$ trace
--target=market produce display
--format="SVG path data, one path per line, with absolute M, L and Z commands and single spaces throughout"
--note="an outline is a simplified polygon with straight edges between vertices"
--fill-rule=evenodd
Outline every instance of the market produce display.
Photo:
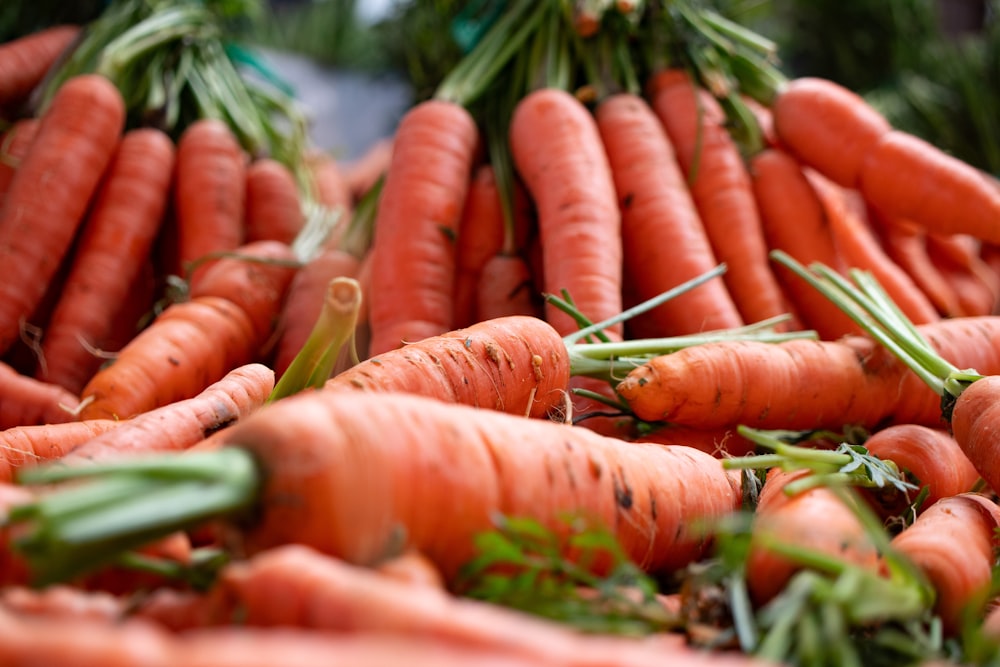
M 846 665 L 1000 665 L 998 435 L 993 423 L 1000 367 L 1000 180 L 901 128 L 855 91 L 824 77 L 785 75 L 775 44 L 706 2 L 518 0 L 473 3 L 451 22 L 458 45 L 448 65 L 407 111 L 392 136 L 352 163 L 311 145 L 306 111 L 230 28 L 253 14 L 253 1 L 113 0 L 88 23 L 45 26 L 0 44 L 0 494 L 0 664 L 276 665 Z

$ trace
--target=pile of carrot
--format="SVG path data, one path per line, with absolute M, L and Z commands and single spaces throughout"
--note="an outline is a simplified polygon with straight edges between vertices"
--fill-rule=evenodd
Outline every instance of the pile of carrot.
M 657 62 L 632 90 L 597 79 L 581 87 L 548 75 L 516 95 L 461 88 L 483 75 L 475 59 L 404 115 L 394 135 L 353 164 L 312 149 L 299 169 L 249 151 L 224 119 L 199 118 L 178 137 L 128 119 L 125 94 L 100 73 L 65 80 L 42 110 L 31 99 L 80 28 L 59 25 L 0 47 L 0 329 L 0 664 L 55 662 L 161 665 L 421 661 L 442 665 L 842 664 L 828 656 L 809 663 L 821 618 L 846 624 L 825 637 L 840 660 L 862 655 L 846 642 L 928 626 L 952 643 L 922 646 L 926 658 L 995 656 L 1000 636 L 985 620 L 1000 596 L 993 583 L 1000 512 L 992 464 L 998 436 L 978 419 L 989 410 L 988 379 L 976 380 L 953 420 L 935 389 L 788 264 L 822 264 L 843 277 L 868 271 L 935 352 L 956 367 L 1000 377 L 1000 181 L 891 126 L 877 109 L 849 90 L 821 78 L 781 79 L 736 110 L 709 71 L 689 61 Z M 611 558 L 583 559 L 566 517 L 582 517 L 606 527 L 625 558 L 656 583 L 662 630 L 641 638 L 598 637 L 462 596 L 461 576 L 501 517 L 527 517 L 558 536 L 567 569 L 583 572 L 600 592 Z M 634 3 L 575 3 L 572 39 L 602 39 Z M 547 3 L 514 2 L 508 10 L 525 55 L 560 20 Z M 697 342 L 699 336 L 766 325 L 801 339 Z M 604 372 L 580 365 L 582 346 L 611 350 Z M 650 308 L 644 304 L 721 266 L 726 270 Z M 883 606 L 844 594 L 852 582 L 879 589 Z M 696 341 L 675 351 L 650 355 L 658 339 Z M 498 574 L 515 580 L 522 563 L 497 563 Z M 883 648 L 889 664 L 908 664 L 904 650 Z M 209 552 L 225 554 L 224 565 L 199 570 Z M 701 575 L 722 566 L 733 568 L 706 587 Z M 96 492 L 58 482 L 97 479 Z M 625 351 L 645 340 L 642 356 Z

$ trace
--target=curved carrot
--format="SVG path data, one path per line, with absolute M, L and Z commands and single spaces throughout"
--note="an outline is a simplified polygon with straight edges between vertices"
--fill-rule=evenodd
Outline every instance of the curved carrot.
M 595 116 L 608 157 L 621 211 L 624 270 L 634 289 L 637 301 L 645 301 L 713 269 L 718 262 L 667 135 L 655 112 L 640 96 L 628 94 L 618 94 L 607 98 L 598 105 Z M 640 317 L 649 320 L 649 336 L 671 336 L 742 326 L 743 320 L 722 280 L 712 280 L 669 300 Z
M 980 244 L 978 240 L 967 234 L 944 235 L 940 234 L 929 234 L 926 239 L 928 254 L 931 262 L 956 293 L 959 303 L 961 316 L 977 316 L 993 314 L 1000 300 L 1000 276 L 985 262 L 980 253 Z
M 5 363 L 0 363 L 0 430 L 22 426 L 67 422 L 75 420 L 74 411 L 79 402 L 79 397 L 62 386 L 42 381 L 21 373 Z
M 880 138 L 891 130 L 891 124 L 858 94 L 831 80 L 817 77 L 794 78 L 786 84 L 772 103 L 772 109 L 775 132 L 784 147 L 801 161 L 843 187 L 853 188 L 858 186 L 862 165 Z
M 125 419 L 178 400 L 193 397 L 234 368 L 254 360 L 260 345 L 252 320 L 240 307 L 221 297 L 205 296 L 171 305 L 119 352 L 115 360 L 95 374 L 84 388 L 78 415 L 80 419 L 103 418 Z
M 372 356 L 328 380 L 325 388 L 385 392 L 402 391 L 436 398 L 443 401 L 493 409 L 520 415 L 543 418 L 565 406 L 570 378 L 569 357 L 565 343 L 552 326 L 543 320 L 528 316 L 511 316 L 479 322 L 471 326 L 421 340 L 399 349 Z
M 174 189 L 174 209 L 177 240 L 177 273 L 188 278 L 189 284 L 194 286 L 208 264 L 207 260 L 210 254 L 234 250 L 245 242 L 244 218 L 246 179 L 246 158 L 238 139 L 222 120 L 207 118 L 192 122 L 183 132 L 177 142 Z
M 95 349 L 107 349 L 116 312 L 140 279 L 143 267 L 149 261 L 151 249 L 162 222 L 170 190 L 175 147 L 168 135 L 151 127 L 127 131 L 122 138 L 93 206 L 85 221 L 75 248 L 71 266 L 42 338 L 42 357 L 45 363 L 36 370 L 36 377 L 62 385 L 77 394 L 102 363 L 91 351 Z
M 950 155 L 923 139 L 901 131 L 893 131 L 883 135 L 867 154 L 859 179 L 858 188 L 867 201 L 886 215 L 908 219 L 933 233 L 942 234 L 968 234 L 985 241 L 1000 242 L 1000 229 L 995 222 L 1000 215 L 1000 185 L 995 178 Z
M 542 256 L 544 291 L 559 297 L 565 289 L 582 314 L 593 322 L 601 322 L 622 312 L 622 259 L 621 220 L 610 167 L 594 117 L 578 99 L 560 88 L 537 89 L 518 101 L 510 121 L 509 142 L 514 164 L 537 208 Z M 560 334 L 566 335 L 580 329 L 571 317 L 551 304 L 546 304 L 545 316 Z M 622 328 L 620 323 L 606 331 L 612 338 L 622 338 Z
M 815 487 L 790 495 L 785 490 L 786 485 L 809 474 L 808 470 L 786 471 L 773 467 L 768 473 L 755 509 L 749 551 L 745 565 L 747 585 L 755 604 L 762 605 L 771 600 L 783 590 L 791 577 L 802 567 L 796 560 L 782 553 L 781 546 L 817 552 L 876 571 L 881 568 L 880 554 L 862 522 L 845 498 L 826 488 Z
M 42 81 L 46 74 L 65 50 L 69 48 L 80 32 L 80 26 L 64 24 L 44 28 L 32 33 L 18 37 L 0 45 L 0 111 L 10 111 L 27 101 L 29 95 Z
M 807 178 L 798 160 L 782 149 L 768 148 L 750 158 L 749 168 L 755 200 L 760 210 L 762 226 L 768 248 L 782 250 L 804 265 L 820 262 L 844 272 L 834 244 L 829 219 L 812 185 Z M 838 308 L 805 281 L 785 267 L 779 265 L 773 267 L 782 287 L 806 326 L 816 331 L 822 339 L 833 340 L 843 335 L 860 333 L 860 328 Z
M 0 350 L 7 350 L 18 337 L 21 320 L 32 315 L 68 251 L 92 197 L 113 155 L 124 127 L 125 106 L 121 93 L 109 80 L 97 75 L 84 75 L 73 78 L 62 85 L 43 116 L 32 146 L 15 175 L 0 209 L 0 260 L 5 268 L 5 278 L 0 285 Z
M 31 466 L 40 462 L 60 459 L 73 449 L 83 443 L 119 426 L 125 422 L 109 419 L 93 419 L 81 421 L 71 421 L 59 423 L 12 427 L 0 431 L 0 483 L 12 482 L 18 469 Z
M 833 341 L 795 340 L 772 344 L 750 341 L 716 342 L 698 345 L 654 358 L 632 371 L 616 388 L 637 416 L 648 421 L 665 421 L 710 428 L 742 424 L 758 428 L 800 429 L 833 428 L 852 423 L 870 428 L 891 423 L 918 423 L 934 426 L 941 425 L 940 397 L 888 351 L 867 337 L 853 336 Z M 985 373 L 1000 372 L 1000 317 L 947 319 L 917 327 L 939 355 L 961 368 L 975 368 Z
M 245 226 L 246 242 L 273 240 L 291 244 L 304 225 L 304 217 L 298 185 L 291 170 L 278 160 L 264 157 L 255 160 L 247 166 L 245 192 L 246 199 L 245 214 Z
M 263 364 L 251 363 L 235 368 L 191 398 L 179 400 L 141 413 L 130 419 L 118 421 L 119 427 L 104 434 L 98 434 L 64 453 L 62 461 L 67 464 L 111 461 L 119 457 L 143 453 L 185 450 L 213 434 L 233 425 L 263 405 L 274 386 L 274 372 Z
M 483 266 L 492 257 L 502 250 L 504 239 L 504 216 L 501 198 L 492 164 L 485 163 L 476 168 L 471 178 L 462 215 L 459 221 L 455 251 L 454 316 L 454 327 L 464 327 L 472 324 L 478 319 L 475 313 L 476 294 Z
M 708 91 L 697 86 L 683 70 L 671 69 L 657 73 L 653 86 L 656 91 L 651 103 L 676 150 L 679 163 L 689 179 L 692 197 L 700 215 L 717 260 L 726 264 L 725 284 L 744 321 L 750 323 L 789 313 L 790 307 L 770 266 L 767 248 L 749 174 L 738 148 L 727 130 L 725 113 L 718 102 Z
M 372 246 L 371 294 L 368 313 L 371 335 L 369 354 L 376 355 L 405 344 L 453 329 L 453 303 L 455 264 L 455 239 L 479 139 L 478 128 L 470 113 L 456 104 L 432 98 L 409 110 L 397 128 L 392 161 L 386 175 L 376 216 Z
M 942 498 L 922 512 L 914 522 L 892 539 L 891 546 L 906 556 L 920 568 L 931 582 L 936 592 L 934 610 L 942 618 L 944 631 L 953 636 L 968 622 L 981 623 L 991 588 L 994 556 L 997 545 L 996 531 L 1000 525 L 1000 508 L 991 499 L 978 494 L 966 493 L 960 495 Z

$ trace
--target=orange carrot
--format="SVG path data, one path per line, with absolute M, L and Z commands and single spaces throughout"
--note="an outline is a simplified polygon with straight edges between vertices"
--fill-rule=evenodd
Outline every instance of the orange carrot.
M 307 153 L 306 158 L 306 166 L 311 179 L 311 183 L 316 201 L 332 211 L 335 210 L 350 211 L 353 205 L 353 198 L 342 167 L 333 156 L 325 152 L 314 150 Z
M 106 591 L 87 591 L 75 586 L 65 585 L 56 585 L 43 590 L 32 589 L 26 586 L 9 586 L 0 591 L 0 609 L 23 618 L 86 618 L 114 623 L 121 619 L 127 612 L 125 600 Z
M 475 320 L 480 321 L 516 315 L 543 317 L 543 311 L 541 298 L 529 266 L 523 256 L 501 252 L 488 259 L 482 268 L 476 285 L 475 306 Z
M 786 471 L 773 467 L 768 473 L 754 513 L 750 550 L 746 562 L 746 578 L 751 596 L 757 605 L 765 604 L 781 592 L 801 565 L 774 548 L 789 547 L 818 552 L 876 571 L 881 568 L 881 559 L 876 546 L 847 499 L 824 487 L 815 487 L 790 495 L 785 492 L 786 485 L 809 474 L 808 470 Z
M 141 413 L 179 400 L 193 397 L 231 370 L 254 360 L 260 345 L 252 319 L 237 305 L 221 297 L 205 296 L 171 305 L 119 352 L 113 363 L 97 372 L 84 388 L 78 415 L 80 419 L 105 418 L 127 419 Z
M 42 339 L 42 363 L 36 372 L 38 378 L 61 385 L 78 394 L 102 362 L 91 350 L 107 348 L 116 311 L 126 299 L 126 295 L 138 284 L 161 223 L 169 194 L 175 147 L 167 134 L 155 129 L 145 128 L 125 132 L 91 210 L 85 221 L 73 255 L 72 265 Z
M 459 221 L 455 252 L 456 258 L 454 286 L 454 317 L 455 327 L 464 327 L 473 324 L 477 318 L 475 314 L 475 298 L 481 273 L 486 262 L 502 250 L 504 239 L 504 216 L 503 207 L 492 165 L 487 163 L 477 167 L 472 176 L 462 215 Z
M 174 202 L 178 252 L 176 271 L 194 285 L 207 266 L 207 258 L 213 253 L 231 251 L 243 244 L 245 240 L 244 218 L 246 179 L 246 158 L 236 137 L 223 121 L 215 119 L 201 119 L 189 125 L 178 139 L 174 183 Z
M 938 270 L 946 281 L 950 283 L 957 296 L 962 316 L 975 316 L 992 314 L 1000 301 L 1000 276 L 981 258 L 979 241 L 969 235 L 961 234 L 951 235 L 929 234 L 926 239 L 928 254 L 931 262 Z
M 124 126 L 125 110 L 121 93 L 109 80 L 97 75 L 82 75 L 67 81 L 59 90 L 42 118 L 35 140 L 16 173 L 0 210 L 0 259 L 5 267 L 5 279 L 0 286 L 0 350 L 6 351 L 17 338 L 21 321 L 33 314 L 68 251 L 92 197 L 114 153 Z
M 751 174 L 755 201 L 759 207 L 764 235 L 769 248 L 783 251 L 804 265 L 820 262 L 844 272 L 834 244 L 829 220 L 817 195 L 798 161 L 785 151 L 771 147 L 751 157 L 749 169 Z M 816 331 L 822 339 L 833 340 L 843 335 L 860 333 L 860 328 L 837 307 L 791 270 L 779 265 L 774 267 L 775 273 L 805 326 Z
M 994 377 L 996 371 L 985 371 L 987 377 L 977 380 L 964 389 L 955 403 L 950 422 L 955 438 L 969 459 L 991 489 L 1000 488 L 1000 467 L 996 463 L 997 452 L 995 430 L 991 425 L 998 410 L 995 398 L 1000 387 L 1000 378 Z M 979 366 L 968 365 L 963 367 L 975 367 L 979 372 L 983 372 Z
M 740 153 L 727 128 L 725 114 L 719 103 L 708 91 L 697 86 L 682 69 L 670 69 L 659 72 L 651 85 L 656 91 L 652 104 L 677 152 L 677 158 L 690 183 L 691 192 L 717 260 L 726 264 L 725 284 L 744 321 L 750 323 L 789 313 L 791 309 L 771 269 L 763 230 L 748 171 Z
M 886 215 L 908 219 L 933 233 L 942 234 L 968 234 L 983 241 L 1000 242 L 1000 228 L 996 223 L 1000 210 L 1000 185 L 995 178 L 950 155 L 919 137 L 900 131 L 893 131 L 883 135 L 866 156 L 857 186 L 866 200 Z
M 1000 524 L 1000 508 L 991 499 L 978 494 L 966 493 L 960 495 L 942 498 L 922 512 L 914 522 L 892 539 L 892 546 L 916 564 L 930 580 L 936 592 L 934 610 L 941 617 L 945 634 L 955 635 L 966 621 L 981 622 L 991 588 L 991 578 L 997 544 L 996 532 Z
M 124 423 L 116 420 L 108 419 L 93 419 L 81 421 L 71 421 L 59 423 L 12 427 L 0 432 L 0 483 L 8 483 L 12 481 L 18 469 L 35 465 L 40 462 L 60 459 L 76 447 Z
M 291 244 L 304 225 L 304 219 L 298 185 L 290 169 L 275 159 L 265 157 L 256 159 L 247 166 L 245 193 L 246 198 L 245 215 L 246 241 L 273 240 Z
M 512 316 L 504 318 L 486 320 L 467 327 L 417 341 L 402 348 L 371 357 L 331 378 L 325 386 L 329 389 L 414 393 L 451 403 L 458 403 L 537 418 L 545 418 L 565 409 L 570 381 L 569 357 L 565 342 L 546 321 L 528 316 Z
M 579 100 L 566 91 L 554 88 L 541 88 L 519 99 L 510 121 L 509 142 L 514 164 L 537 208 L 545 292 L 560 297 L 565 290 L 583 315 L 593 322 L 601 322 L 622 312 L 622 258 L 621 219 L 611 170 L 594 117 Z M 567 335 L 580 328 L 571 317 L 551 304 L 546 304 L 545 316 L 560 334 Z M 606 332 L 611 338 L 622 338 L 622 327 L 619 323 Z
M 29 95 L 40 83 L 62 53 L 69 48 L 80 33 L 80 26 L 65 24 L 47 27 L 32 33 L 18 37 L 0 45 L 0 117 L 5 112 L 18 111 L 17 107 L 26 103 Z
M 379 179 L 383 177 L 389 167 L 392 157 L 394 139 L 390 135 L 375 142 L 359 157 L 342 165 L 343 177 L 351 194 L 353 202 L 358 202 L 368 193 Z
M 66 422 L 75 420 L 74 411 L 79 402 L 79 397 L 59 385 L 38 380 L 18 372 L 7 364 L 0 363 L 0 430 L 15 427 Z
M 4 133 L 0 145 L 0 206 L 1 206 L 9 188 L 10 182 L 23 159 L 36 135 L 40 120 L 35 116 L 18 120 Z
M 383 185 L 374 227 L 369 320 L 371 335 L 369 354 L 376 355 L 393 348 L 453 329 L 453 300 L 455 271 L 455 241 L 479 138 L 478 129 L 470 113 L 457 104 L 434 99 L 422 103 L 408 111 L 397 128 L 392 160 Z
M 665 421 L 705 428 L 745 425 L 757 428 L 809 429 L 830 428 L 836 430 L 849 423 L 871 428 L 890 423 L 914 423 L 941 426 L 940 397 L 893 355 L 867 337 L 853 336 L 833 341 L 795 340 L 772 344 L 750 341 L 716 342 L 699 345 L 654 358 L 631 372 L 616 388 L 639 418 L 649 421 Z M 961 368 L 976 368 L 983 373 L 1000 373 L 1000 317 L 948 319 L 917 327 L 939 355 Z
M 290 285 L 300 266 L 290 246 L 282 242 L 273 240 L 262 240 L 243 244 L 205 269 L 198 284 L 191 288 L 190 297 L 194 299 L 207 296 L 224 298 L 240 307 L 250 318 L 254 328 L 255 338 L 262 347 L 274 331 Z
M 831 80 L 815 77 L 802 77 L 791 80 L 778 94 L 772 105 L 775 132 L 784 147 L 801 161 L 843 187 L 854 188 L 858 186 L 863 164 L 878 141 L 892 129 L 890 123 L 858 94 Z
M 69 464 L 87 462 L 106 462 L 122 456 L 140 453 L 184 450 L 243 419 L 263 405 L 274 386 L 274 372 L 269 368 L 257 362 L 235 368 L 192 398 L 179 400 L 139 414 L 127 420 L 118 421 L 119 427 L 106 433 L 98 434 L 72 448 L 63 455 L 62 462 Z
M 596 119 L 611 167 L 622 217 L 622 244 L 626 279 L 632 282 L 637 301 L 645 301 L 713 269 L 718 263 L 697 209 L 676 160 L 673 146 L 654 111 L 640 96 L 628 94 L 618 94 L 605 99 L 596 109 Z M 672 336 L 742 326 L 743 320 L 723 281 L 711 280 L 666 302 L 641 316 L 649 321 L 649 336 Z

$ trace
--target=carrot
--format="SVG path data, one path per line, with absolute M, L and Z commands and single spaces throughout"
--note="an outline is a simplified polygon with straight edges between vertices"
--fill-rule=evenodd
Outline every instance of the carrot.
M 488 260 L 501 251 L 504 241 L 504 214 L 501 199 L 492 165 L 485 163 L 476 168 L 471 178 L 462 215 L 459 221 L 455 252 L 456 258 L 453 305 L 455 327 L 464 327 L 473 324 L 477 319 L 475 312 L 476 295 L 483 267 Z
M 488 408 L 525 416 L 543 418 L 565 408 L 570 377 L 570 361 L 566 345 L 555 329 L 544 320 L 528 316 L 511 316 L 482 321 L 468 327 L 423 339 L 399 349 L 372 356 L 326 381 L 326 388 L 383 392 L 402 391 L 432 397 L 447 402 Z
M 391 162 L 394 138 L 390 136 L 378 140 L 371 144 L 361 156 L 342 165 L 343 177 L 351 194 L 352 201 L 356 203 L 361 200 L 364 196 L 387 171 Z
M 784 147 L 799 160 L 843 187 L 854 188 L 858 186 L 862 167 L 877 142 L 891 130 L 891 125 L 883 116 L 856 93 L 831 80 L 817 77 L 802 77 L 790 80 L 778 93 L 771 105 L 775 132 Z
M 103 621 L 111 623 L 116 622 L 126 614 L 125 599 L 105 591 L 87 591 L 75 586 L 65 585 L 58 585 L 40 591 L 23 586 L 9 586 L 0 591 L 0 608 L 6 612 L 24 618 L 83 618 Z
M 59 385 L 42 381 L 20 373 L 7 364 L 0 363 L 0 430 L 14 427 L 66 422 L 75 420 L 74 411 L 79 402 L 79 397 Z
M 788 484 L 809 474 L 807 470 L 784 471 L 773 467 L 768 474 L 755 508 L 749 552 L 746 563 L 746 581 L 755 605 L 765 604 L 779 594 L 802 564 L 784 551 L 790 549 L 818 552 L 876 572 L 881 569 L 881 559 L 876 545 L 867 533 L 864 525 L 846 499 L 827 488 L 816 487 L 790 495 L 784 490 Z
M 109 342 L 115 312 L 138 283 L 160 226 L 169 194 L 174 157 L 174 145 L 168 135 L 156 129 L 144 128 L 125 132 L 91 210 L 84 222 L 73 256 L 72 264 L 42 339 L 42 361 L 35 374 L 38 378 L 61 385 L 77 395 L 102 362 L 91 350 L 106 348 Z
M 565 290 L 582 314 L 592 322 L 601 322 L 622 312 L 622 255 L 621 220 L 611 170 L 594 117 L 579 100 L 564 90 L 542 87 L 519 100 L 510 119 L 509 142 L 514 164 L 537 208 L 543 267 L 543 291 L 558 296 Z M 580 328 L 567 314 L 547 303 L 544 315 L 561 335 L 566 335 Z M 622 338 L 622 326 L 618 323 L 605 332 L 612 338 Z
M 770 267 L 763 230 L 749 174 L 741 155 L 726 126 L 726 116 L 718 102 L 708 91 L 697 86 L 683 70 L 671 69 L 659 72 L 651 85 L 656 91 L 652 105 L 676 150 L 678 162 L 688 177 L 693 198 L 717 259 L 728 267 L 723 280 L 745 323 L 756 322 L 790 312 L 790 307 Z M 797 328 L 797 324 L 790 323 L 789 328 Z
M 517 315 L 540 317 L 544 315 L 539 294 L 531 270 L 523 255 L 500 252 L 487 260 L 482 268 L 476 285 L 475 306 L 475 320 L 480 321 Z
M 958 298 L 962 316 L 975 316 L 992 314 L 1000 300 L 1000 277 L 982 258 L 980 252 L 980 244 L 977 239 L 965 234 L 951 235 L 930 234 L 927 238 L 927 248 L 931 263 L 940 271 L 944 279 L 951 284 Z
M 781 149 L 771 148 L 762 151 L 751 158 L 749 166 L 755 200 L 759 208 L 764 235 L 769 248 L 782 250 L 803 264 L 819 262 L 844 270 L 834 244 L 830 221 L 819 198 L 797 159 Z M 806 327 L 816 330 L 822 339 L 833 340 L 843 335 L 860 333 L 860 329 L 851 320 L 807 283 L 787 268 L 778 265 L 773 268 L 783 289 L 791 301 Z
M 991 375 L 977 380 L 963 389 L 955 403 L 951 416 L 950 424 L 956 439 L 969 459 L 991 489 L 1000 488 L 1000 472 L 996 463 L 996 436 L 991 424 L 995 422 L 997 410 L 995 397 L 1000 386 L 1000 378 L 992 376 L 994 372 L 976 369 Z
M 119 427 L 91 438 L 66 451 L 62 457 L 62 462 L 67 464 L 111 461 L 118 457 L 138 453 L 181 451 L 191 447 L 213 434 L 228 428 L 263 405 L 274 386 L 274 372 L 263 364 L 251 363 L 235 368 L 191 398 L 179 400 L 139 414 L 127 420 L 118 421 Z
M 7 129 L 0 141 L 0 206 L 1 206 L 9 188 L 10 183 L 16 171 L 19 167 L 37 133 L 40 119 L 36 117 L 22 118 L 14 123 Z
M 30 316 L 41 301 L 69 248 L 100 180 L 112 158 L 124 126 L 125 114 L 123 97 L 110 81 L 97 75 L 83 75 L 66 82 L 60 89 L 42 118 L 34 142 L 13 179 L 0 211 L 0 257 L 5 267 L 5 279 L 0 287 L 0 350 L 6 351 L 17 338 L 21 321 Z
M 434 99 L 422 103 L 408 111 L 397 128 L 392 160 L 383 185 L 374 225 L 369 322 L 371 328 L 370 355 L 377 355 L 402 345 L 451 330 L 454 325 L 453 301 L 455 273 L 455 241 L 479 138 L 478 129 L 470 113 L 455 103 Z
M 235 304 L 251 318 L 258 346 L 263 346 L 274 331 L 290 285 L 300 266 L 290 246 L 282 242 L 274 240 L 262 240 L 241 245 L 206 268 L 198 284 L 191 288 L 190 295 L 192 299 L 211 296 L 224 298 Z
M 933 426 L 941 425 L 940 397 L 901 362 L 867 336 L 853 336 L 834 341 L 794 340 L 773 344 L 750 341 L 723 341 L 694 346 L 652 359 L 632 371 L 616 388 L 638 418 L 711 428 L 742 424 L 758 428 L 806 429 L 829 428 L 836 430 L 847 423 L 867 427 L 910 422 Z M 975 367 L 984 372 L 1000 372 L 1000 319 L 994 317 L 947 319 L 917 327 L 936 352 L 961 368 Z
M 563 539 L 567 534 L 566 516 L 579 516 L 607 528 L 620 544 L 623 555 L 648 572 L 673 572 L 701 556 L 710 543 L 701 523 L 731 511 L 740 503 L 739 476 L 723 470 L 720 461 L 694 448 L 626 443 L 579 428 L 443 402 L 416 395 L 353 393 L 322 390 L 298 394 L 269 404 L 227 430 L 220 450 L 140 460 L 102 468 L 111 475 L 150 470 L 148 488 L 170 512 L 152 511 L 131 528 L 92 514 L 86 522 L 100 532 L 104 546 L 112 539 L 119 549 L 215 516 L 231 519 L 226 540 L 237 554 L 252 555 L 283 544 L 298 543 L 357 564 L 379 562 L 388 554 L 413 547 L 427 555 L 450 582 L 475 551 L 473 536 L 491 528 L 492 516 L 530 517 Z M 71 556 L 49 571 L 46 554 L 72 554 L 53 531 L 61 520 L 38 507 L 22 506 L 13 519 L 30 521 L 44 516 L 44 530 L 27 534 L 19 543 L 40 581 L 53 581 L 78 564 Z M 200 461 L 225 477 L 211 491 L 200 483 L 194 493 L 182 479 Z M 52 483 L 52 476 L 73 476 L 73 466 L 34 470 L 21 481 Z M 130 483 L 126 495 L 115 497 L 101 496 L 117 514 L 143 498 Z M 385 438 L 384 423 L 400 424 L 394 437 Z M 205 484 L 215 474 L 206 469 L 194 474 Z M 75 469 L 91 477 L 101 472 L 85 465 Z M 163 476 L 174 461 L 181 468 Z M 608 565 L 600 559 L 589 567 Z M 253 508 L 253 521 L 244 512 Z
M 30 94 L 42 81 L 49 69 L 54 65 L 61 54 L 69 48 L 80 33 L 80 26 L 66 24 L 61 24 L 43 28 L 34 32 L 18 37 L 0 45 L 0 112 L 15 112 L 26 103 Z
M 991 242 L 1000 241 L 1000 230 L 996 224 L 1000 211 L 1000 188 L 995 178 L 950 155 L 919 137 L 900 131 L 894 131 L 884 134 L 867 155 L 860 173 L 858 188 L 868 202 L 886 215 L 907 219 L 935 234 L 968 234 L 978 239 Z
M 323 151 L 313 150 L 307 153 L 305 160 L 307 170 L 311 179 L 309 186 L 313 191 L 315 200 L 331 211 L 335 210 L 350 211 L 353 206 L 353 198 L 342 167 L 332 155 Z
M 857 192 L 844 189 L 811 170 L 808 174 L 823 205 L 830 222 L 834 244 L 843 264 L 849 267 L 870 271 L 912 322 L 919 324 L 940 320 L 939 314 L 927 296 L 917 286 L 905 271 L 893 262 L 882 247 L 867 221 L 858 216 L 850 200 Z
M 968 622 L 981 623 L 990 591 L 992 571 L 997 543 L 996 532 L 1000 524 L 1000 508 L 991 499 L 978 494 L 964 493 L 959 495 L 941 498 L 919 515 L 914 522 L 892 539 L 891 546 L 912 560 L 930 580 L 936 592 L 934 611 L 941 617 L 945 634 L 954 635 Z
M 246 167 L 246 186 L 245 227 L 246 241 L 273 240 L 291 244 L 304 225 L 303 207 L 300 200 L 299 187 L 290 169 L 276 159 L 264 157 L 253 161 Z
M 0 483 L 8 483 L 12 481 L 18 469 L 36 464 L 40 462 L 60 459 L 73 449 L 83 443 L 119 426 L 125 422 L 109 419 L 92 419 L 81 421 L 72 421 L 50 424 L 10 427 L 0 432 Z
M 78 414 L 79 419 L 106 418 L 125 419 L 175 401 L 193 397 L 234 368 L 253 361 L 261 344 L 251 318 L 240 307 L 221 297 L 205 296 L 171 305 L 119 352 L 114 361 L 94 375 L 84 388 Z
M 189 285 L 194 286 L 206 267 L 210 254 L 234 250 L 245 242 L 244 218 L 246 179 L 246 158 L 236 136 L 222 120 L 205 118 L 190 124 L 178 139 L 174 181 L 174 201 L 177 242 L 177 273 L 187 278 Z
M 598 104 L 595 115 L 611 168 L 622 218 L 622 239 L 625 279 L 633 284 L 637 301 L 644 301 L 712 269 L 718 263 L 697 209 L 676 160 L 673 146 L 654 111 L 640 96 L 629 94 L 616 94 Z M 649 336 L 671 336 L 742 326 L 743 320 L 723 282 L 713 280 L 666 302 L 642 316 L 649 320 Z

